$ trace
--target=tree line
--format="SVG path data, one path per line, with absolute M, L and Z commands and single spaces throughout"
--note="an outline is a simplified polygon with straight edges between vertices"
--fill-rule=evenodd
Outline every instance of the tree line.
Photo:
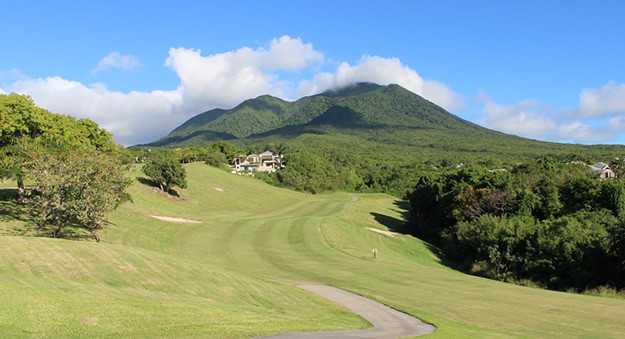
M 448 257 L 456 261 L 466 263 L 474 273 L 505 281 L 530 281 L 544 287 L 555 289 L 574 289 L 579 291 L 604 286 L 620 289 L 625 288 L 625 179 L 601 180 L 583 163 L 558 162 L 549 158 L 541 159 L 514 167 L 511 171 L 491 171 L 479 168 L 463 168 L 443 173 L 433 173 L 421 176 L 414 190 L 409 196 L 412 218 L 411 223 L 416 235 L 439 246 Z
M 35 105 L 34 101 L 29 97 L 12 93 L 0 96 L 0 179 L 15 179 L 17 186 L 16 199 L 18 203 L 26 206 L 35 225 L 42 231 L 50 231 L 51 236 L 56 237 L 61 236 L 62 231 L 69 226 L 79 227 L 88 231 L 96 241 L 101 241 L 98 232 L 105 224 L 107 214 L 131 197 L 125 191 L 131 182 L 125 175 L 126 167 L 122 161 L 124 149 L 112 141 L 112 135 L 90 120 L 86 119 L 78 120 L 68 116 L 52 113 Z

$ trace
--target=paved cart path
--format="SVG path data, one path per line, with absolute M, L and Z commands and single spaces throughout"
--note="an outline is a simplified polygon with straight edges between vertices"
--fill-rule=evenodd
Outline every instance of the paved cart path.
M 332 338 L 401 338 L 417 336 L 432 333 L 436 329 L 435 327 L 407 314 L 398 311 L 380 303 L 344 290 L 329 286 L 323 285 L 299 285 L 300 288 L 307 290 L 341 305 L 364 318 L 375 326 L 372 329 L 360 330 L 325 331 L 319 332 L 297 332 L 280 334 L 263 337 L 264 338 L 321 338 L 325 339 Z

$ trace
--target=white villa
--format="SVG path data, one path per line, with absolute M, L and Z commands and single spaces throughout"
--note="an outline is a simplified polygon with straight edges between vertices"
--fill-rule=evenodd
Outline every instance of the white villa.
M 615 178 L 617 177 L 614 171 L 607 164 L 600 162 L 593 165 L 590 165 L 591 170 L 599 176 L 599 178 L 604 179 L 610 179 Z
M 271 151 L 266 151 L 260 154 L 240 155 L 234 159 L 234 168 L 233 173 L 239 173 L 243 172 L 247 173 L 262 172 L 274 172 L 280 169 L 284 168 L 283 159 L 283 155 L 274 155 Z

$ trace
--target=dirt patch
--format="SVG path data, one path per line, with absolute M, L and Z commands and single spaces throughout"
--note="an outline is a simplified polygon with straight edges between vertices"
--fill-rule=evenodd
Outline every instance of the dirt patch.
M 83 320 L 83 324 L 87 325 L 88 326 L 97 326 L 99 323 L 99 318 L 95 316 L 94 316 L 87 318 Z
M 151 217 L 164 221 L 180 223 L 201 223 L 201 221 L 189 219 L 177 218 L 173 217 L 159 216 L 151 215 Z
M 374 228 L 370 228 L 369 227 L 365 228 L 367 229 L 374 232 L 378 233 L 383 234 L 390 237 L 394 237 L 399 234 L 398 233 L 390 231 L 386 231 Z
M 134 265 L 128 263 L 124 263 L 122 264 L 118 264 L 117 268 L 121 271 L 126 272 L 130 272 L 137 273 L 138 271 Z

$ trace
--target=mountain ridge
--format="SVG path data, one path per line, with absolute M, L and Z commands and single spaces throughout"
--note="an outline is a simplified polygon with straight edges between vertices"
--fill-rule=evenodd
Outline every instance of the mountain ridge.
M 204 142 L 221 140 L 244 139 L 254 135 L 265 134 L 271 131 L 296 126 L 305 126 L 316 125 L 324 119 L 325 123 L 336 127 L 353 128 L 358 126 L 350 126 L 351 120 L 357 117 L 361 128 L 370 129 L 383 128 L 384 126 L 455 129 L 480 129 L 484 128 L 460 118 L 448 112 L 431 102 L 397 85 L 382 86 L 370 83 L 359 83 L 352 85 L 306 97 L 290 102 L 268 95 L 262 95 L 253 99 L 246 100 L 229 110 L 215 109 L 196 115 L 179 126 L 166 136 L 146 145 L 155 146 L 171 146 L 195 144 L 194 140 Z M 495 131 L 487 130 L 491 133 L 500 133 Z
M 153 147 L 203 147 L 212 142 L 226 140 L 243 152 L 256 153 L 268 150 L 281 150 L 292 165 L 299 161 L 299 166 L 291 166 L 271 180 L 281 177 L 281 185 L 298 187 L 301 178 L 315 176 L 326 179 L 329 189 L 344 189 L 368 192 L 384 192 L 400 196 L 415 186 L 420 176 L 433 171 L 458 168 L 469 164 L 490 169 L 511 169 L 517 165 L 545 156 L 553 157 L 561 161 L 608 162 L 625 154 L 625 146 L 561 144 L 528 139 L 491 130 L 460 118 L 419 96 L 397 85 L 383 86 L 365 83 L 323 93 L 289 102 L 267 95 L 245 101 L 231 110 L 211 111 L 191 119 L 164 138 L 147 145 Z M 319 169 L 324 173 L 310 174 Z M 298 167 L 301 173 L 292 174 Z
M 463 119 L 448 112 L 439 106 L 400 86 L 393 84 L 384 86 L 368 83 L 359 83 L 306 97 L 290 102 L 268 95 L 246 100 L 230 110 L 215 109 L 198 115 L 188 120 L 163 138 L 143 146 L 158 147 L 179 147 L 202 146 L 215 141 L 226 140 L 241 147 L 264 148 L 273 144 L 287 144 L 293 149 L 306 149 L 325 158 L 330 154 L 344 154 L 340 157 L 362 162 L 362 158 L 375 158 L 378 166 L 431 168 L 443 164 L 477 163 L 490 167 L 498 167 L 516 164 L 543 156 L 554 156 L 566 159 L 608 162 L 617 157 L 624 158 L 625 145 L 581 145 L 540 141 L 507 134 L 489 129 Z

